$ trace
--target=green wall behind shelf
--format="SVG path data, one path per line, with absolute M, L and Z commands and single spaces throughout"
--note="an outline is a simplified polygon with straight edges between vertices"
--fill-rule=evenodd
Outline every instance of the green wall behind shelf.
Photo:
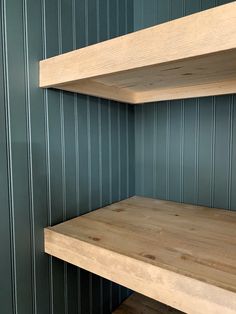
M 53 258 L 49 258 L 43 251 L 43 228 L 124 198 L 134 194 L 134 145 L 134 108 L 131 106 L 70 93 L 50 90 L 44 91 L 38 88 L 38 60 L 133 31 L 133 12 L 132 1 L 120 0 L 0 0 L 0 175 L 0 204 L 1 208 L 0 229 L 0 314 L 70 314 L 109 313 L 128 293 L 127 289 Z
M 203 205 L 231 209 L 236 209 L 236 99 L 234 95 L 162 102 L 135 106 L 135 122 L 136 194 L 158 198 Z M 232 1 L 198 0 L 135 0 L 134 5 L 134 29 L 136 30 L 164 22 Z

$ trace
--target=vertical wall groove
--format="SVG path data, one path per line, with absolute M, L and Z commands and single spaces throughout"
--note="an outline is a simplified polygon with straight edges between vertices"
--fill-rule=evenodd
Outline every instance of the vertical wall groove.
M 26 104 L 27 126 L 27 131 L 28 153 L 28 171 L 29 189 L 30 223 L 31 250 L 32 266 L 32 282 L 33 300 L 33 304 L 32 313 L 37 314 L 37 293 L 36 270 L 36 260 L 35 237 L 35 232 L 34 223 L 35 225 L 34 213 L 35 209 L 34 204 L 34 198 L 33 175 L 33 171 L 32 148 L 32 138 L 31 134 L 32 130 L 31 125 L 31 109 L 30 88 L 29 67 L 28 34 L 28 18 L 27 1 L 25 0 L 23 2 L 23 18 L 25 22 L 24 25 L 24 32 L 23 36 L 24 40 L 25 70 L 25 78 L 26 86 L 25 84 L 26 90 L 25 92 L 26 96 Z
M 216 112 L 215 114 L 216 99 L 214 96 L 212 99 L 212 121 L 211 140 L 211 178 L 210 182 L 211 184 L 211 195 L 210 202 L 211 206 L 214 206 L 214 202 L 215 188 L 214 184 L 215 178 L 215 141 L 216 123 Z
M 181 133 L 180 146 L 180 201 L 183 202 L 184 200 L 184 137 L 185 131 L 184 133 L 185 127 L 185 103 L 183 99 L 181 102 L 181 128 L 180 135 Z
M 233 94 L 230 99 L 230 103 L 229 120 L 229 158 L 228 177 L 229 177 L 228 184 L 228 209 L 231 209 L 232 188 L 232 171 L 233 153 L 233 142 L 234 118 L 234 98 Z
M 65 131 L 64 126 L 65 128 L 64 109 L 64 104 L 63 93 L 61 90 L 60 93 L 59 103 L 60 109 L 60 128 L 61 132 L 60 136 L 61 146 L 61 162 L 62 184 L 62 213 L 63 221 L 65 221 L 67 217 L 66 194 L 66 179 L 65 158 Z M 63 51 L 62 34 L 62 1 L 58 0 L 58 51 L 60 55 Z M 68 279 L 67 274 L 68 270 L 67 267 L 67 263 L 64 263 L 64 310 L 65 314 L 68 314 L 68 290 L 67 283 Z M 72 35 L 73 37 L 73 32 Z
M 9 205 L 9 212 L 10 234 L 10 240 L 9 247 L 10 245 L 11 267 L 11 279 L 10 277 L 12 288 L 12 309 L 14 314 L 18 314 L 17 290 L 16 273 L 16 258 L 15 231 L 14 210 L 13 185 L 12 162 L 11 134 L 11 123 L 10 110 L 9 87 L 9 80 L 8 57 L 8 49 L 6 17 L 6 1 L 4 0 L 1 3 L 1 9 L 2 17 L 1 15 L 2 26 L 2 30 L 3 56 L 3 71 L 4 93 L 4 108 L 6 119 L 6 136 L 7 158 L 7 166 L 8 181 Z
M 169 199 L 169 182 L 170 172 L 169 168 L 170 164 L 170 145 L 169 141 L 170 135 L 170 102 L 168 101 L 166 105 L 167 105 L 167 114 L 166 131 L 166 165 L 167 163 L 166 170 L 166 198 Z
M 127 187 L 126 196 L 127 198 L 130 194 L 129 193 L 129 137 L 128 120 L 128 105 L 126 105 L 126 131 L 127 129 L 126 134 L 126 155 L 127 161 L 126 168 L 127 166 L 126 177 L 126 181 Z
M 195 183 L 194 182 L 195 188 L 195 196 L 194 203 L 198 204 L 199 202 L 199 136 L 200 120 L 200 116 L 199 99 L 197 99 L 196 114 L 196 123 L 195 146 Z
M 157 140 L 157 108 L 156 104 L 154 104 L 153 121 L 154 128 L 153 131 L 153 157 L 152 155 L 153 161 L 152 160 L 153 164 L 152 163 L 153 170 L 153 181 L 152 183 L 153 187 L 152 196 L 155 197 L 156 197 L 156 191 L 157 187 L 156 184 L 157 178 L 156 163 L 155 161 L 157 157 L 156 155 L 157 149 L 157 144 L 156 146 Z

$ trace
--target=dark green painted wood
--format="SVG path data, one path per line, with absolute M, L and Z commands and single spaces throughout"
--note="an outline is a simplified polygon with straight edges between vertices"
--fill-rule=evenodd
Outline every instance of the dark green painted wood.
M 159 104 L 155 104 L 154 115 L 153 117 L 154 121 L 154 126 L 155 130 L 153 140 L 154 153 L 153 158 L 154 174 L 154 196 L 163 199 L 167 197 L 167 185 L 168 179 L 167 181 L 168 175 L 167 170 L 168 170 L 167 166 L 168 148 L 169 148 L 168 143 L 166 140 L 169 133 L 169 105 L 165 101 Z
M 135 123 L 134 106 L 128 106 L 127 104 L 126 118 L 126 122 L 128 131 L 127 138 L 127 170 L 128 168 L 127 175 L 127 197 L 130 195 L 135 195 L 136 191 L 135 190 L 135 166 L 134 168 L 135 162 L 135 140 L 134 142 L 135 136 L 135 129 L 133 126 Z
M 230 178 L 229 173 L 230 165 L 229 163 L 231 158 L 229 152 L 232 144 L 230 140 L 230 136 L 232 124 L 231 121 L 232 116 L 231 109 L 232 96 L 224 96 L 216 98 L 215 109 L 215 136 L 214 155 L 215 153 L 214 164 L 215 167 L 214 172 L 213 201 L 213 206 L 229 208 L 229 190 L 231 183 L 229 180 Z M 235 160 L 232 162 L 236 162 Z
M 2 3 L 0 10 L 1 19 L 0 28 L 0 47 L 4 48 L 0 50 L 0 148 L 1 146 L 0 153 L 0 200 L 1 208 L 0 231 L 0 244 L 2 249 L 1 256 L 0 279 L 2 277 L 3 287 L 0 291 L 0 296 L 1 310 L 5 313 L 13 314 L 15 301 L 14 290 L 14 260 L 13 253 L 14 255 L 12 227 L 12 213 L 10 199 L 10 190 L 8 176 L 8 160 L 9 160 L 7 144 L 8 144 L 7 117 L 8 106 L 7 95 L 7 90 L 8 86 L 7 81 L 6 55 L 4 35 L 4 24 L 5 20 L 4 16 L 5 10 Z
M 235 153 L 236 149 L 235 106 L 235 96 L 225 96 L 162 102 L 146 105 L 136 106 L 135 111 L 135 132 L 136 189 L 137 194 L 178 201 L 230 209 L 236 209 L 236 200 L 234 191 L 236 182 L 235 177 L 236 164 Z M 177 18 L 232 1 L 217 1 L 211 0 L 203 1 L 165 0 L 149 1 L 139 0 L 134 2 L 134 26 L 136 30 Z
M 183 143 L 183 157 L 182 155 L 183 161 L 183 201 L 186 203 L 192 202 L 192 200 L 197 203 L 198 188 L 197 184 L 198 178 L 197 168 L 198 166 L 197 164 L 198 160 L 197 160 L 199 136 L 199 105 L 198 101 L 194 99 L 184 100 L 184 111 L 183 124 L 184 128 Z
M 30 212 L 28 172 L 27 122 L 26 109 L 26 74 L 23 35 L 24 34 L 23 17 L 22 13 L 23 9 L 21 1 L 16 3 L 10 0 L 5 3 L 6 13 L 6 23 L 8 58 L 8 71 L 9 103 L 9 116 L 10 124 L 8 125 L 9 139 L 9 150 L 11 151 L 10 164 L 12 176 L 9 178 L 11 181 L 11 203 L 13 216 L 11 221 L 13 230 L 13 241 L 15 260 L 14 284 L 16 288 L 15 295 L 16 300 L 15 307 L 19 313 L 32 313 L 34 305 L 32 286 L 31 240 L 30 219 Z M 21 37 L 17 34 L 21 33 Z
M 103 205 L 104 204 L 109 204 L 109 199 L 110 199 L 109 195 L 110 187 L 109 181 L 110 183 L 109 170 L 109 104 L 107 100 L 101 99 L 101 140 L 102 162 L 102 174 L 101 172 L 102 180 L 103 184 L 102 185 L 101 197 Z
M 90 203 L 91 209 L 96 209 L 100 207 L 100 188 L 101 190 L 99 178 L 100 180 L 100 171 L 101 171 L 99 163 L 99 154 L 100 150 L 98 149 L 99 137 L 99 118 L 98 120 L 99 113 L 98 111 L 100 107 L 100 101 L 99 99 L 99 103 L 96 98 L 90 98 L 90 104 L 91 102 L 90 111 L 90 118 L 89 116 L 90 124 L 90 146 L 91 153 L 90 151 L 91 157 L 90 164 L 91 164 L 90 168 L 91 170 L 90 188 L 89 186 L 90 191 L 91 205 Z
M 28 142 L 29 164 L 30 197 L 31 207 L 31 235 L 32 249 L 31 253 L 32 257 L 32 287 L 34 302 L 34 308 L 31 313 L 48 313 L 50 307 L 49 303 L 50 297 L 50 291 L 49 280 L 45 281 L 44 278 L 48 278 L 49 268 L 48 259 L 44 257 L 43 248 L 43 227 L 48 224 L 47 187 L 46 152 L 45 127 L 45 107 L 43 104 L 43 93 L 38 87 L 38 60 L 42 58 L 42 50 L 43 42 L 39 39 L 42 35 L 42 23 L 41 6 L 40 2 L 25 1 L 25 12 L 24 19 L 27 19 L 25 26 L 26 40 L 25 47 L 26 52 L 28 47 L 28 74 L 27 79 L 28 99 L 26 104 L 28 120 Z
M 133 30 L 133 1 L 125 0 L 118 1 L 98 0 L 48 0 L 36 1 L 30 0 L 14 1 L 2 0 L 0 8 L 1 21 L 0 28 L 0 139 L 1 147 L 0 156 L 1 210 L 0 233 L 2 251 L 0 272 L 1 284 L 0 294 L 1 314 L 43 314 L 108 313 L 128 294 L 128 290 L 118 286 L 89 273 L 50 257 L 43 253 L 43 228 L 73 217 L 134 194 L 134 164 L 129 162 L 129 156 L 134 157 L 134 131 L 133 108 L 129 105 L 113 103 L 95 98 L 63 92 L 50 90 L 44 91 L 38 88 L 38 64 L 39 60 L 78 48 L 129 32 Z M 120 146 L 123 151 L 118 154 Z
M 236 190 L 236 163 L 234 162 L 232 162 L 236 160 L 236 135 L 235 137 L 236 131 L 236 108 L 235 104 L 236 100 L 234 95 L 232 98 L 232 103 L 235 105 L 233 105 L 231 110 L 232 118 L 232 134 L 230 134 L 230 140 L 231 146 L 229 151 L 230 153 L 230 164 L 229 171 L 231 186 L 229 190 L 230 194 L 229 199 L 230 200 L 229 207 L 232 208 L 236 208 L 236 193 L 233 192 Z
M 183 163 L 182 159 L 183 137 L 183 125 L 182 121 L 183 111 L 183 106 L 181 101 L 177 100 L 178 101 L 173 101 L 170 107 L 169 128 L 169 147 L 168 154 L 169 152 L 168 169 L 169 167 L 168 175 L 169 173 L 168 182 L 168 198 L 175 201 L 182 201 L 182 182 L 183 184 L 182 171 Z
M 199 204 L 204 205 L 211 206 L 211 179 L 212 163 L 211 159 L 212 155 L 212 140 L 213 132 L 212 134 L 213 126 L 213 107 L 214 109 L 213 102 L 214 98 L 207 97 L 209 98 L 203 98 L 199 100 L 199 132 L 198 165 L 199 170 L 198 175 L 198 183 L 199 181 L 198 190 L 198 200 Z

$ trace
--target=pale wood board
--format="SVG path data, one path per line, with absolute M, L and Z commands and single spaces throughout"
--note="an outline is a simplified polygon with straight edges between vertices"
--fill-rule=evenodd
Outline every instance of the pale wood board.
M 133 197 L 55 226 L 45 229 L 45 252 L 80 267 L 127 287 L 149 297 L 188 313 L 194 313 L 231 314 L 236 313 L 236 213 L 229 211 L 138 197 Z
M 159 25 L 87 47 L 44 60 L 40 61 L 40 87 L 49 87 L 121 101 L 135 104 L 156 101 L 236 93 L 236 2 L 224 5 Z
M 133 293 L 130 297 L 125 300 L 112 314 L 179 314 L 184 313 L 177 310 L 160 303 L 154 300 L 137 293 Z

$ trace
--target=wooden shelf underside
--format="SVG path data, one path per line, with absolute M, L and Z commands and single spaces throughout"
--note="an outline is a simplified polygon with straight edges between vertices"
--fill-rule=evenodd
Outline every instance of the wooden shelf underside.
M 45 229 L 45 251 L 49 254 L 120 284 L 151 298 L 185 312 L 192 313 L 236 314 L 236 270 L 235 266 L 236 256 L 236 213 L 222 210 L 139 197 L 133 197 L 128 199 L 81 216 L 58 225 Z
M 136 104 L 146 102 L 236 93 L 236 1 L 176 20 L 136 32 L 74 51 L 41 61 L 40 66 L 40 87 L 49 87 L 101 97 L 118 101 Z
M 130 297 L 125 300 L 113 313 L 114 314 L 179 314 L 184 313 L 177 310 L 160 303 L 154 300 L 137 293 L 133 293 Z

